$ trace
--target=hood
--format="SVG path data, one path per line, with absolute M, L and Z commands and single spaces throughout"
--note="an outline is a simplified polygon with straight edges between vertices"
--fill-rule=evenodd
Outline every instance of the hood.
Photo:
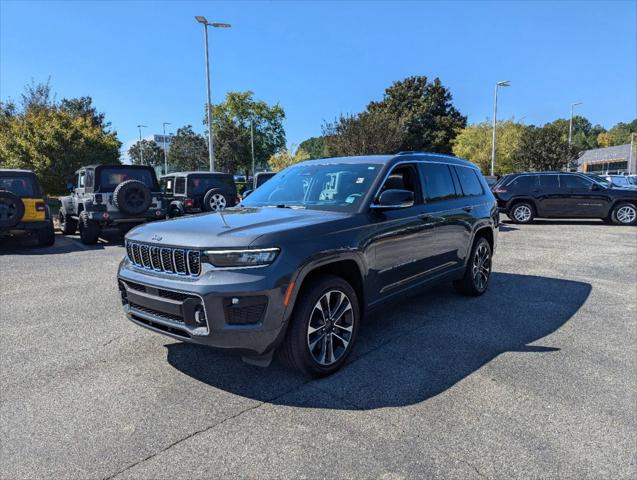
M 181 217 L 176 219 L 147 223 L 133 229 L 126 235 L 125 239 L 167 246 L 179 246 L 193 248 L 228 247 L 246 247 L 263 235 L 330 222 L 346 217 L 345 213 L 314 210 L 265 207 L 261 208 L 236 208 L 224 210 L 223 214 L 217 213 L 208 213 Z

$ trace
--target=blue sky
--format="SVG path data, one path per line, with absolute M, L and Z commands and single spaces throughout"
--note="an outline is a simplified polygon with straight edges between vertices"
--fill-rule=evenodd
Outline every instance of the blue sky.
M 516 118 L 533 125 L 568 116 L 571 101 L 583 101 L 577 112 L 608 128 L 619 121 L 629 121 L 636 117 L 637 2 L 333 2 L 122 2 L 24 2 L 0 0 L 0 98 L 18 98 L 26 82 L 50 79 L 59 98 L 91 95 L 98 109 L 104 112 L 126 146 L 136 139 L 139 122 L 149 126 L 144 135 L 161 132 L 162 121 L 172 122 L 169 132 L 187 123 L 202 132 L 205 95 L 202 28 L 192 17 L 202 14 L 212 21 L 232 23 L 231 30 L 211 30 L 211 48 L 213 101 L 219 102 L 229 90 L 253 90 L 256 97 L 270 103 L 278 102 L 285 108 L 288 146 L 294 147 L 306 138 L 321 134 L 321 124 L 341 114 L 360 112 L 370 100 L 379 98 L 390 83 L 411 75 L 438 76 L 453 94 L 455 106 L 474 123 L 491 117 L 493 86 L 497 80 L 511 80 L 512 86 L 500 93 L 499 118 Z

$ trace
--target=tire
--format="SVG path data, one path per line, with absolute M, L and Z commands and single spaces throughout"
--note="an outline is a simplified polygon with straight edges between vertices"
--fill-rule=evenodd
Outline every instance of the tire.
M 340 368 L 350 354 L 355 341 L 360 319 L 360 313 L 357 296 L 350 284 L 340 277 L 325 274 L 315 280 L 303 291 L 294 310 L 284 342 L 278 351 L 279 358 L 290 368 L 301 372 L 308 377 L 322 377 L 332 374 Z M 334 320 L 334 315 L 325 319 L 321 312 L 327 309 L 327 300 L 331 301 L 331 307 L 338 311 L 339 307 L 344 310 L 338 319 Z
M 215 188 L 208 191 L 205 195 L 203 201 L 203 211 L 218 211 L 224 209 L 231 204 L 229 198 L 221 189 Z
M 65 210 L 61 209 L 58 214 L 58 219 L 60 227 L 61 232 L 65 235 L 72 235 L 76 233 L 77 229 L 77 220 L 73 219 L 71 215 L 67 214 Z
M 11 228 L 17 225 L 22 219 L 24 215 L 25 209 L 23 201 L 15 194 L 7 190 L 0 190 L 0 228 Z
M 100 227 L 98 223 L 94 221 L 90 220 L 86 212 L 81 212 L 79 218 L 79 224 L 80 238 L 83 244 L 88 245 L 92 245 L 97 243 L 99 238 L 100 231 Z
M 620 225 L 637 225 L 637 206 L 631 203 L 623 202 L 619 203 L 613 208 L 611 216 L 613 223 Z
M 534 207 L 531 203 L 525 202 L 521 202 L 513 205 L 510 209 L 507 215 L 514 223 L 521 224 L 527 224 L 532 222 L 535 216 L 535 211 Z
M 491 272 L 492 262 L 492 249 L 487 239 L 483 237 L 478 237 L 474 242 L 463 278 L 453 282 L 453 286 L 460 294 L 471 296 L 480 296 L 487 290 Z
M 38 246 L 43 247 L 48 247 L 54 245 L 55 241 L 55 232 L 53 222 L 49 220 L 47 227 L 46 227 L 37 231 L 37 238 Z
M 112 199 L 115 206 L 124 213 L 132 215 L 138 215 L 148 210 L 152 200 L 152 196 L 149 188 L 143 183 L 137 180 L 127 180 L 118 185 L 114 190 Z

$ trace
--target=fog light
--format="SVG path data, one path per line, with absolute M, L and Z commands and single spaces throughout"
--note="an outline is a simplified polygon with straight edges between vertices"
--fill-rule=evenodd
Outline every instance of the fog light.
M 206 317 L 204 309 L 202 305 L 198 305 L 195 309 L 195 313 L 194 318 L 195 316 L 195 322 L 200 325 L 205 325 L 206 323 Z

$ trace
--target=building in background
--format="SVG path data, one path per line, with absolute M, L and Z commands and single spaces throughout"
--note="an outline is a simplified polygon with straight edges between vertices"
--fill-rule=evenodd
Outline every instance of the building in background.
M 637 153 L 632 145 L 630 144 L 616 146 L 589 150 L 584 151 L 577 161 L 578 171 L 592 173 L 626 174 L 633 174 L 637 173 Z

